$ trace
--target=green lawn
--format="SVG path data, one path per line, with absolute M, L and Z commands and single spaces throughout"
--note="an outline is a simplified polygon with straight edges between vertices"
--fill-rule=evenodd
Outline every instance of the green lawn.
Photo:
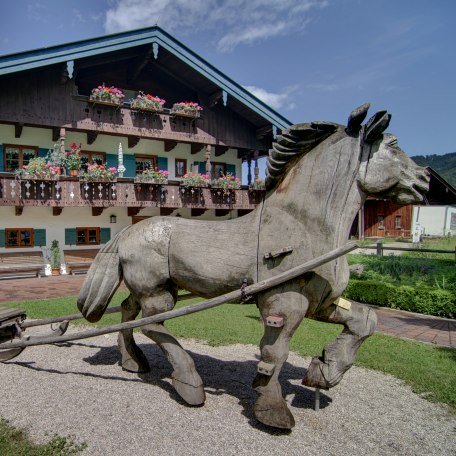
M 422 393 L 430 400 L 446 403 L 456 408 L 456 350 L 436 347 L 418 342 L 404 340 L 384 335 L 376 334 L 364 343 L 358 354 L 356 364 L 393 375 L 407 382 L 416 393 Z M 253 305 L 240 305 L 226 304 L 216 308 L 168 321 L 166 325 L 177 337 L 190 338 L 206 341 L 211 345 L 226 345 L 236 343 L 258 345 L 263 332 L 257 308 Z M 328 324 L 305 319 L 292 339 L 291 350 L 304 356 L 320 354 L 325 343 L 332 341 L 341 330 L 341 326 Z M 76 312 L 76 297 L 14 303 L 7 303 L 10 307 L 14 306 L 26 309 L 28 318 L 43 318 Z M 120 318 L 119 314 L 105 316 L 98 325 L 106 325 L 119 322 Z M 118 305 L 126 297 L 127 292 L 117 292 L 110 305 Z M 178 303 L 178 307 L 197 303 L 201 298 L 194 298 Z M 87 324 L 83 319 L 74 323 Z

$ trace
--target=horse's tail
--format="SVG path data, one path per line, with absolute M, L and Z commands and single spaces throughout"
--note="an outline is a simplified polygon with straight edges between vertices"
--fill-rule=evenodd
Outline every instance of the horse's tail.
M 85 318 L 91 322 L 96 322 L 101 318 L 113 295 L 120 283 L 122 277 L 122 273 L 118 251 L 118 247 L 119 237 L 125 229 L 120 232 L 100 250 L 90 267 L 78 297 L 77 306 Z

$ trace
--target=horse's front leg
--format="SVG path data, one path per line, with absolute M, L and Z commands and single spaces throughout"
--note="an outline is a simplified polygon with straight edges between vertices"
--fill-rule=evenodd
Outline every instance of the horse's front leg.
M 264 323 L 264 335 L 260 343 L 261 355 L 261 360 L 258 366 L 258 373 L 253 383 L 253 387 L 260 394 L 254 406 L 255 417 L 264 424 L 278 428 L 291 429 L 294 425 L 294 418 L 283 397 L 280 384 L 278 378 L 283 365 L 287 359 L 289 352 L 289 343 L 292 336 L 307 312 L 309 303 L 306 297 L 302 295 L 298 285 L 289 285 L 268 292 L 259 297 L 259 307 Z M 270 316 L 283 318 L 283 326 L 279 327 L 268 325 L 267 321 Z
M 368 307 L 354 302 L 346 308 L 334 304 L 315 316 L 316 319 L 333 323 L 344 324 L 344 329 L 334 342 L 327 344 L 324 349 L 322 356 L 313 358 L 302 383 L 308 386 L 328 389 L 338 384 L 342 378 L 344 373 L 351 367 L 355 359 L 356 353 L 362 342 L 374 332 L 377 320 L 375 312 Z
M 136 345 L 133 334 L 133 329 L 119 331 L 118 338 L 118 346 L 121 356 L 121 365 L 123 369 L 132 372 L 148 372 L 150 369 L 147 359 L 139 347 Z M 131 294 L 121 303 L 121 309 L 122 323 L 134 320 L 138 315 L 141 309 L 139 304 Z

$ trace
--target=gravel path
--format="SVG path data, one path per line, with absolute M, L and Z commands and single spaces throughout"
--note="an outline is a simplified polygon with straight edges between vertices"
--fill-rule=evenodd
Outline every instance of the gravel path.
M 313 412 L 313 392 L 299 385 L 309 361 L 291 353 L 283 372 L 282 385 L 296 420 L 296 426 L 291 433 L 272 431 L 258 424 L 251 415 L 255 394 L 250 385 L 256 370 L 258 350 L 254 347 L 239 345 L 215 348 L 195 341 L 183 341 L 183 345 L 191 353 L 206 386 L 207 401 L 204 407 L 186 407 L 174 392 L 169 379 L 171 372 L 169 365 L 156 347 L 140 334 L 135 336 L 155 368 L 152 373 L 138 375 L 122 371 L 117 363 L 116 336 L 112 334 L 72 343 L 28 348 L 18 357 L 0 366 L 0 383 L 2 387 L 0 415 L 20 427 L 26 427 L 34 440 L 43 441 L 53 434 L 76 436 L 76 442 L 86 441 L 88 445 L 84 455 L 277 455 L 451 455 L 456 454 L 455 433 L 456 418 L 447 407 L 427 402 L 394 377 L 360 368 L 352 368 L 338 387 L 321 394 L 321 411 Z

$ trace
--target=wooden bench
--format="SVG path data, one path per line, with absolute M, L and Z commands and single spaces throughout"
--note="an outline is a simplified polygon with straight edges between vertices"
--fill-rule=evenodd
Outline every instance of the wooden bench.
M 94 259 L 99 251 L 99 249 L 80 249 L 76 250 L 63 250 L 64 256 L 64 261 L 67 268 L 67 272 L 73 275 L 77 272 L 87 272 Z
M 41 251 L 36 251 L 32 252 L 0 252 L 0 275 L 16 276 L 33 273 L 38 277 L 41 277 L 44 273 L 44 266 L 43 255 Z

